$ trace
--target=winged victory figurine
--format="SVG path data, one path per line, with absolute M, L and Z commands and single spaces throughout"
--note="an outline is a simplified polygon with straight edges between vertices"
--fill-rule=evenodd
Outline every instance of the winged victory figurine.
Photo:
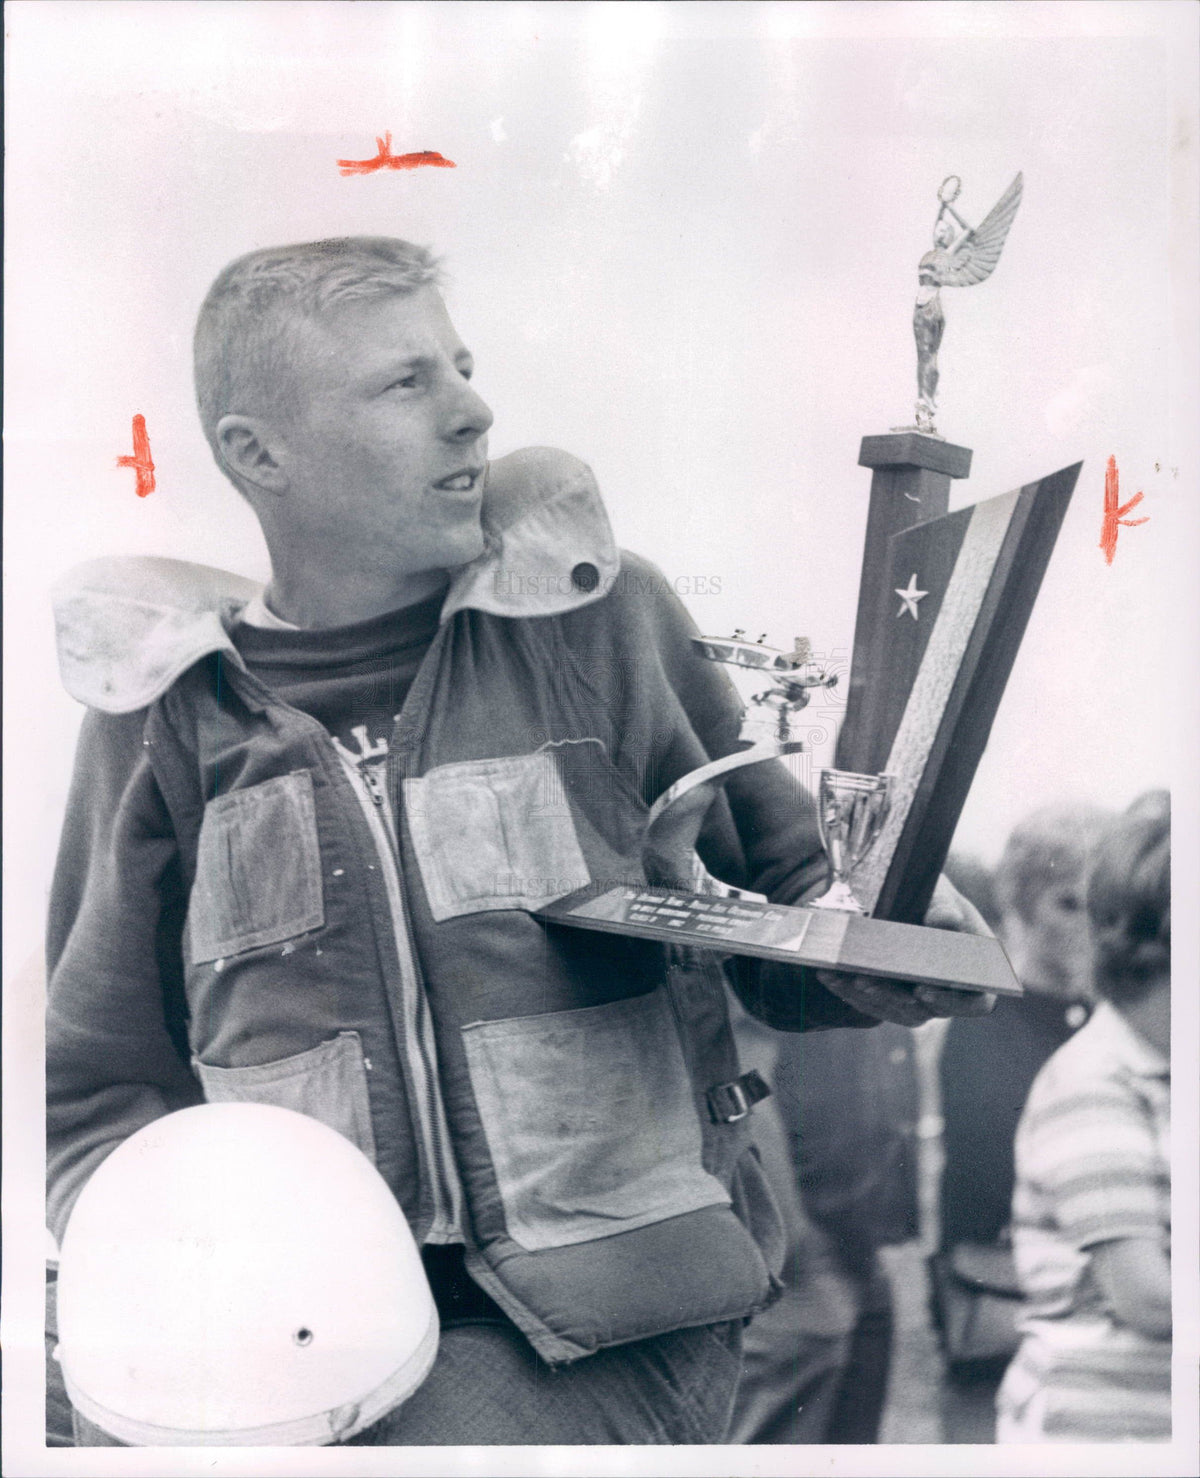
M 989 277 L 997 265 L 1007 235 L 1022 196 L 1023 176 L 1019 173 L 978 228 L 971 228 L 952 206 L 961 189 L 961 180 L 953 175 L 944 180 L 938 192 L 940 206 L 933 232 L 934 247 L 919 260 L 919 285 L 913 321 L 917 350 L 918 399 L 916 403 L 916 431 L 937 437 L 934 421 L 938 380 L 937 356 L 945 324 L 940 298 L 940 288 L 976 285 Z

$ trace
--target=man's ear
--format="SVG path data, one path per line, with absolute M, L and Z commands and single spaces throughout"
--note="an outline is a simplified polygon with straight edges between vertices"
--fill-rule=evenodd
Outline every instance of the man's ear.
M 239 479 L 266 492 L 278 494 L 287 490 L 286 474 L 272 453 L 269 434 L 260 419 L 229 413 L 217 422 L 216 434 L 222 457 L 229 471 Z

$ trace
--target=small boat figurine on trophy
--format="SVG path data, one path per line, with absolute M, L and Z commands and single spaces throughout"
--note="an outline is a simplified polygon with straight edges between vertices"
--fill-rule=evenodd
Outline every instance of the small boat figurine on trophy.
M 642 851 L 643 868 L 650 882 L 668 884 L 685 881 L 702 893 L 746 897 L 707 874 L 693 847 L 703 810 L 712 799 L 712 787 L 745 767 L 803 752 L 806 744 L 792 733 L 792 717 L 809 705 L 813 690 L 833 688 L 838 676 L 813 662 L 811 644 L 806 638 L 795 637 L 791 653 L 746 638 L 744 630 L 738 628 L 730 638 L 707 636 L 693 637 L 693 646 L 708 661 L 770 673 L 770 686 L 752 696 L 744 713 L 739 739 L 747 747 L 692 770 L 659 796 L 648 815 Z M 775 712 L 770 734 L 764 737 L 762 709 Z
M 696 807 L 688 802 L 701 788 L 726 779 L 737 769 L 805 751 L 805 742 L 792 734 L 792 717 L 807 707 L 815 690 L 835 688 L 839 677 L 812 660 L 811 642 L 797 636 L 790 654 L 766 645 L 764 638 L 752 643 L 739 628 L 731 638 L 704 636 L 693 638 L 693 645 L 708 661 L 771 673 L 771 686 L 751 696 L 743 718 L 741 738 L 748 747 L 689 772 L 660 796 L 649 814 L 643 848 L 643 862 L 648 879 L 666 881 L 689 869 L 689 881 L 702 892 L 744 898 L 748 895 L 710 878 L 694 854 Z M 829 862 L 832 878 L 828 891 L 808 906 L 866 914 L 850 886 L 849 875 L 878 837 L 888 810 L 891 777 L 828 769 L 820 773 L 817 800 L 818 831 Z M 754 709 L 773 709 L 776 716 L 770 738 L 758 737 L 763 723 Z
M 792 717 L 810 704 L 814 690 L 835 688 L 839 676 L 813 661 L 813 647 L 807 637 L 797 637 L 787 653 L 758 641 L 746 641 L 745 631 L 735 630 L 732 637 L 692 637 L 692 644 L 707 661 L 771 673 L 771 686 L 752 696 L 742 721 L 742 739 L 750 747 L 692 770 L 659 797 L 648 819 L 642 857 L 648 876 L 670 875 L 672 865 L 663 861 L 686 851 L 692 859 L 692 881 L 704 892 L 746 897 L 705 874 L 690 847 L 696 826 L 689 826 L 682 802 L 700 787 L 749 766 L 804 751 L 804 740 L 792 736 Z M 850 875 L 874 845 L 887 816 L 891 790 L 891 774 L 861 774 L 848 770 L 822 770 L 817 788 L 817 826 L 832 876 L 827 890 L 807 907 L 866 913 L 850 885 Z M 761 724 L 754 708 L 773 708 L 777 714 L 771 739 L 754 739 Z
M 749 669 L 768 670 L 772 675 L 771 686 L 751 697 L 743 719 L 741 738 L 751 746 L 690 772 L 658 798 L 650 814 L 643 852 L 648 875 L 656 870 L 652 859 L 666 857 L 679 850 L 664 841 L 681 809 L 679 802 L 707 782 L 728 777 L 735 769 L 804 751 L 804 741 L 792 735 L 792 717 L 807 707 L 815 690 L 836 687 L 838 675 L 813 662 L 811 644 L 806 638 L 796 637 L 790 654 L 747 639 L 739 628 L 730 639 L 706 636 L 693 638 L 693 645 L 707 660 Z M 826 768 L 820 772 L 816 799 L 819 836 L 830 865 L 831 880 L 827 891 L 806 906 L 863 914 L 869 912 L 855 896 L 849 877 L 878 839 L 888 813 L 893 777 Z M 774 708 L 776 717 L 772 738 L 755 740 L 756 707 Z M 745 897 L 702 873 L 696 860 L 691 874 L 703 891 Z M 684 833 L 689 845 L 694 827 Z

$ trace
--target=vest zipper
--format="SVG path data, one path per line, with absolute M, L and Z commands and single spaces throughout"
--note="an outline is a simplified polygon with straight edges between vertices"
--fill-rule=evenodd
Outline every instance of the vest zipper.
M 676 972 L 682 973 L 686 968 L 685 957 L 680 947 L 674 944 L 667 944 L 666 951 L 664 981 L 668 1002 L 673 1016 L 682 1049 L 686 1050 L 685 1044 L 689 1039 L 682 1007 L 678 999 L 675 980 Z
M 360 802 L 378 853 L 387 893 L 401 975 L 404 1037 L 402 1046 L 414 1092 L 417 1125 L 430 1174 L 433 1213 L 426 1243 L 460 1242 L 462 1221 L 461 1192 L 448 1148 L 449 1135 L 436 1078 L 436 1049 L 428 1003 L 420 983 L 410 936 L 401 883 L 398 842 L 383 790 L 368 761 L 355 762 L 338 751 L 339 757 Z

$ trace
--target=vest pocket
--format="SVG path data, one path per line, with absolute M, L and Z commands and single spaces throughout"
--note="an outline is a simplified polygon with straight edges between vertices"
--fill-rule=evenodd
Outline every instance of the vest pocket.
M 193 1056 L 192 1065 L 202 1085 L 206 1100 L 211 1103 L 246 1102 L 290 1109 L 316 1119 L 340 1133 L 375 1162 L 375 1149 L 364 1054 L 358 1032 L 347 1031 L 313 1048 L 286 1058 L 255 1066 L 222 1067 L 206 1064 Z
M 300 770 L 213 799 L 206 807 L 199 837 L 195 880 L 189 903 L 188 923 L 191 963 L 198 964 L 275 943 L 323 926 L 324 917 L 319 848 L 311 775 Z
M 462 1029 L 470 1077 L 499 1187 L 509 1238 L 528 1251 L 592 1241 L 730 1200 L 722 1184 L 701 1167 L 701 1127 L 674 1018 L 662 988 L 647 994 L 594 1007 L 471 1024 Z
M 406 814 L 429 906 L 435 922 L 486 911 L 517 909 L 533 910 L 588 883 L 589 871 L 578 840 L 555 755 L 545 750 L 523 755 L 437 766 L 425 776 L 404 780 Z

